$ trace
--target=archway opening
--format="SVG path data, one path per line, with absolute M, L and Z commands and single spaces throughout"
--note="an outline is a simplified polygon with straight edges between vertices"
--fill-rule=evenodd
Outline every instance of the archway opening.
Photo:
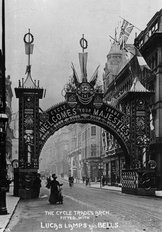
M 101 176 L 105 176 L 107 184 L 115 185 L 121 183 L 121 174 L 122 168 L 124 168 L 126 164 L 128 165 L 130 157 L 126 145 L 121 137 L 111 128 L 105 125 L 100 122 L 93 122 L 87 119 L 83 119 L 78 122 L 74 122 L 60 128 L 48 137 L 41 151 L 39 159 L 40 163 L 39 168 L 40 173 L 44 175 L 46 178 L 54 173 L 68 180 L 68 176 L 74 176 L 76 181 L 81 181 L 85 177 L 89 177 L 91 181 L 101 181 Z M 116 150 L 111 150 L 113 156 L 116 151 L 116 159 L 108 158 L 108 150 L 112 144 L 112 143 L 116 144 Z M 111 137 L 111 141 L 107 140 Z M 116 169 L 113 167 L 119 167 Z

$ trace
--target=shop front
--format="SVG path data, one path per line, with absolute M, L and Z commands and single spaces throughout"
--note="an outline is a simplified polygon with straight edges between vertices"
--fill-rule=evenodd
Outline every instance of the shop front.
M 94 182 L 100 181 L 100 179 L 102 175 L 101 171 L 103 170 L 100 170 L 104 168 L 101 168 L 101 161 L 100 157 L 91 157 L 89 158 L 88 159 L 89 175 L 91 181 Z
M 104 163 L 103 168 L 103 174 L 105 178 L 105 184 L 113 186 L 119 186 L 121 184 L 122 176 L 122 171 L 124 168 L 125 163 L 125 159 L 122 153 L 118 154 L 109 155 L 106 157 L 104 157 L 103 162 Z

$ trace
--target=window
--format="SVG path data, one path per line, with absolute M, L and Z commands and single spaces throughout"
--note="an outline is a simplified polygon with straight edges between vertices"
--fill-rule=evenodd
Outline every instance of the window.
M 95 157 L 96 155 L 96 144 L 91 144 L 91 157 Z
M 95 136 L 96 134 L 96 126 L 91 126 L 91 136 Z
M 84 133 L 82 133 L 82 141 L 84 141 Z
M 87 140 L 87 128 L 85 131 L 85 140 Z
M 78 136 L 78 147 L 81 147 L 81 133 L 79 133 Z

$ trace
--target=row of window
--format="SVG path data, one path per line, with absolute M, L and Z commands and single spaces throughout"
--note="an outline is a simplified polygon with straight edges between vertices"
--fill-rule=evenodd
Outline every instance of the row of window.
M 96 136 L 96 126 L 90 126 L 92 127 L 85 130 L 86 131 L 82 133 L 82 141 L 87 140 L 88 137 L 90 137 L 90 130 L 91 128 L 91 136 Z
M 95 144 L 91 144 L 90 151 L 90 157 L 94 157 L 98 156 L 97 153 L 97 145 Z M 88 147 L 86 146 L 87 147 L 83 148 L 83 153 L 82 151 L 83 155 L 85 152 L 85 157 L 87 158 Z
M 81 147 L 81 139 L 82 137 L 82 141 L 87 141 L 87 137 L 88 138 L 90 137 L 90 133 L 92 137 L 93 136 L 96 136 L 96 126 L 91 126 L 91 127 L 86 129 L 83 133 L 79 132 L 78 136 L 78 140 L 77 138 L 77 134 L 76 136 L 72 138 L 71 145 L 71 150 L 74 149 L 78 148 L 76 147 Z M 91 130 L 91 133 L 90 132 Z

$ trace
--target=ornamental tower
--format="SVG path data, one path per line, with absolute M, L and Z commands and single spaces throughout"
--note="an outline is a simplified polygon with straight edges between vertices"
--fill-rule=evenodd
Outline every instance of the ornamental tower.
M 19 84 L 18 88 L 15 88 L 16 97 L 19 98 L 19 181 L 18 186 L 19 190 L 18 195 L 22 198 L 32 198 L 32 183 L 36 175 L 39 168 L 39 99 L 42 99 L 43 95 L 43 88 L 39 88 L 39 79 L 37 82 L 32 79 L 31 75 L 31 71 L 30 56 L 33 52 L 33 44 L 34 38 L 32 34 L 31 35 L 30 31 L 24 36 L 25 50 L 26 54 L 28 57 L 28 64 L 26 70 L 26 79 L 19 80 Z
M 153 94 L 154 93 L 148 90 L 143 86 L 138 78 L 139 77 L 135 77 L 132 85 L 129 91 L 126 92 L 121 96 L 120 101 L 123 102 L 124 107 L 126 112 L 125 113 L 130 116 L 130 142 L 131 140 L 130 147 L 131 152 L 130 157 L 130 167 L 133 168 L 146 168 L 150 159 L 149 154 L 150 131 L 150 98 Z
M 104 70 L 105 72 L 103 80 L 104 82 L 104 87 L 106 91 L 108 85 L 112 82 L 117 75 L 121 66 L 122 58 L 122 52 L 119 47 L 119 46 L 116 42 L 112 42 L 114 43 L 112 44 L 109 52 L 107 56 L 107 62 L 106 62 Z

